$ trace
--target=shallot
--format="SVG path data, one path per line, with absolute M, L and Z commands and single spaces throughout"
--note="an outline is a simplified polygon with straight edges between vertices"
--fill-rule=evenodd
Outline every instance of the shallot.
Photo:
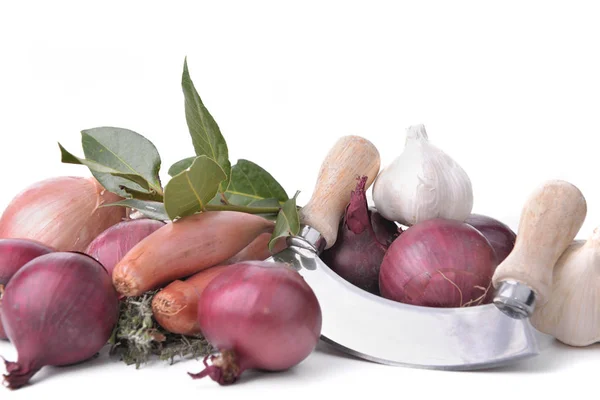
M 119 293 L 127 297 L 138 296 L 147 291 L 156 289 L 175 280 L 188 277 L 202 270 L 222 263 L 242 250 L 260 234 L 273 231 L 274 223 L 260 216 L 236 211 L 207 211 L 188 216 L 167 224 L 141 240 L 116 264 L 112 275 L 113 283 Z
M 254 260 L 264 260 L 271 255 L 268 245 L 272 233 L 266 232 L 259 235 L 248 245 L 238 253 L 221 264 L 201 271 L 184 280 L 175 280 L 161 290 L 153 297 L 152 304 L 153 315 L 158 323 L 169 332 L 186 335 L 196 335 L 201 334 L 197 315 L 199 297 L 211 280 L 229 268 L 235 268 L 235 264 L 245 261 Z M 275 246 L 274 251 L 282 250 L 283 241 Z
M 470 225 L 456 220 L 436 218 L 421 222 L 410 227 L 399 236 L 388 249 L 382 262 L 379 281 L 382 296 L 395 301 L 414 305 L 436 307 L 462 307 L 483 304 L 491 300 L 491 279 L 498 264 L 496 253 L 487 239 L 476 229 Z
M 238 264 L 215 277 L 200 296 L 198 311 L 198 317 L 201 330 L 208 341 L 219 350 L 219 354 L 205 358 L 204 363 L 206 367 L 202 372 L 190 375 L 195 379 L 207 376 L 222 385 L 232 384 L 237 381 L 241 374 L 248 369 L 258 369 L 270 371 L 279 371 L 288 369 L 298 364 L 310 355 L 317 345 L 320 335 L 322 323 L 322 315 L 320 306 L 315 294 L 298 272 L 281 263 L 270 263 L 262 261 L 248 261 Z M 210 358 L 212 366 L 206 362 Z
M 204 290 L 213 279 L 223 272 L 230 268 L 235 268 L 235 265 L 220 265 L 203 270 L 197 273 L 185 280 L 177 280 L 172 282 L 154 296 L 152 300 L 152 308 L 154 317 L 160 326 L 172 333 L 187 335 L 191 336 L 201 334 L 198 318 L 198 304 L 200 296 Z
M 7 373 L 4 377 L 4 384 L 12 390 L 24 386 L 43 366 L 62 366 L 82 362 L 94 356 L 107 342 L 117 322 L 119 310 L 118 297 L 107 272 L 101 264 L 88 255 L 76 252 L 53 252 L 34 259 L 21 268 L 12 278 L 6 287 L 3 300 L 3 311 L 2 320 L 8 337 L 18 351 L 18 360 L 14 362 L 5 361 Z

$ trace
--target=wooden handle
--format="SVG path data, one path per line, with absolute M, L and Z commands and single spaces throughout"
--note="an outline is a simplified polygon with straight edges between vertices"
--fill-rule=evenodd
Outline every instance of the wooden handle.
M 540 306 L 546 303 L 549 297 L 552 285 L 552 277 L 553 269 L 560 256 L 574 239 L 584 222 L 587 212 L 587 206 L 585 198 L 579 189 L 570 183 L 559 180 L 551 180 L 538 187 L 529 197 L 522 211 L 519 224 L 515 245 L 511 253 L 497 268 L 493 277 L 493 285 L 497 289 L 502 281 L 512 280 L 525 284 L 536 293 L 536 305 Z
M 323 161 L 312 197 L 300 211 L 300 222 L 310 226 L 319 231 L 326 241 L 325 249 L 330 248 L 336 242 L 340 220 L 350 200 L 351 193 L 356 187 L 358 177 L 367 176 L 365 190 L 371 185 L 379 172 L 380 166 L 380 154 L 374 145 L 366 139 L 358 136 L 344 136 L 338 140 Z

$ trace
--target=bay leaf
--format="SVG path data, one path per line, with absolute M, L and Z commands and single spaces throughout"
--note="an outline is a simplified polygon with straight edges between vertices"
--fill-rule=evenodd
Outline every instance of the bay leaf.
M 281 205 L 289 199 L 287 194 L 284 189 L 271 174 L 257 164 L 245 159 L 241 159 L 232 167 L 230 184 L 225 193 L 225 197 L 230 204 L 246 206 L 265 199 L 275 199 L 280 202 L 277 206 Z
M 227 144 L 216 122 L 203 103 L 191 79 L 188 68 L 186 58 L 181 82 L 185 100 L 185 112 L 186 120 L 194 148 L 197 156 L 205 155 L 217 162 L 225 173 L 226 177 L 219 187 L 219 192 L 223 192 L 228 188 L 231 171 L 231 164 L 229 160 L 228 149 Z
M 61 152 L 61 163 L 80 164 L 88 167 L 90 171 L 102 174 L 108 174 L 123 178 L 123 179 L 131 181 L 139 185 L 143 189 L 148 190 L 149 186 L 148 184 L 141 176 L 133 174 L 128 174 L 108 167 L 97 162 L 77 157 L 69 152 L 59 143 L 59 147 Z
M 131 197 L 124 187 L 132 191 L 161 197 L 163 192 L 159 177 L 159 173 L 161 162 L 157 149 L 150 141 L 138 133 L 123 128 L 101 127 L 82 131 L 82 145 L 85 158 L 76 157 L 68 151 L 59 143 L 61 154 L 61 161 L 65 163 L 78 164 L 87 166 L 95 178 L 108 190 L 124 197 Z
M 144 200 L 132 199 L 126 199 L 118 202 L 104 204 L 100 207 L 117 206 L 128 207 L 137 210 L 145 216 L 152 219 L 164 221 L 170 220 L 167 214 L 163 203 L 161 202 Z
M 113 127 L 99 127 L 82 131 L 82 146 L 86 159 L 96 162 L 126 174 L 139 176 L 145 180 L 151 190 L 163 194 L 159 174 L 161 160 L 158 151 L 153 143 L 140 134 L 128 129 Z M 102 178 L 109 180 L 106 176 Z
M 205 155 L 197 157 L 188 169 L 173 177 L 168 183 L 165 188 L 164 203 L 167 214 L 172 220 L 194 214 L 194 213 L 204 211 L 207 203 L 214 198 L 219 189 L 219 185 L 226 179 L 226 174 L 217 162 Z
M 172 165 L 171 166 L 168 171 L 168 174 L 172 177 L 180 173 L 189 168 L 195 159 L 197 157 L 193 156 L 195 157 L 189 157 L 178 161 Z
M 285 202 L 278 214 L 277 217 L 273 233 L 269 242 L 269 249 L 273 252 L 274 247 L 279 239 L 290 236 L 294 236 L 298 234 L 300 229 L 300 222 L 298 210 L 296 203 L 296 199 L 300 192 L 298 190 L 293 197 Z

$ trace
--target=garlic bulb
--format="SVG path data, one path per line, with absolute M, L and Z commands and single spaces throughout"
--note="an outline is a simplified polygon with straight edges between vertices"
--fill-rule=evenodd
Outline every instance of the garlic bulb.
M 126 217 L 126 209 L 120 206 L 99 208 L 101 204 L 116 202 L 123 198 L 104 189 L 95 178 L 71 177 L 54 177 L 33 184 L 14 197 L 0 218 L 0 238 L 21 238 L 35 240 L 60 251 L 78 251 L 83 252 L 94 238 L 109 227 L 119 222 Z
M 597 227 L 587 241 L 579 240 L 573 242 L 563 253 L 554 267 L 552 289 L 549 301 L 542 306 L 536 308 L 530 320 L 533 326 L 538 330 L 554 337 L 563 343 L 573 346 L 586 346 L 600 341 L 600 227 Z
M 462 167 L 443 151 L 430 143 L 424 125 L 417 125 L 407 128 L 407 136 L 403 153 L 379 173 L 373 185 L 373 200 L 376 208 L 385 218 L 407 226 L 411 226 L 422 221 L 435 218 L 445 218 L 463 221 L 470 215 L 473 205 L 473 193 L 470 179 Z

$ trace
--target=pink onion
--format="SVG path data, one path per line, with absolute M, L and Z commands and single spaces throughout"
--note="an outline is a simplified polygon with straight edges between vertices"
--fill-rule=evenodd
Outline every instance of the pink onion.
M 478 214 L 472 214 L 464 221 L 474 227 L 486 237 L 494 249 L 498 259 L 498 263 L 501 263 L 510 253 L 514 247 L 516 239 L 516 234 L 507 225 L 500 221 L 489 216 Z
M 400 231 L 399 227 L 393 222 L 385 219 L 375 209 L 369 209 L 365 192 L 367 177 L 363 176 L 359 181 L 356 188 L 351 194 L 351 199 L 340 224 L 337 239 L 334 245 L 322 253 L 321 258 L 327 266 L 343 278 L 359 288 L 374 294 L 379 294 L 379 271 L 382 260 L 388 247 L 398 235 Z
M 119 312 L 117 294 L 106 271 L 100 263 L 86 255 L 74 252 L 56 252 L 36 257 L 20 269 L 12 278 L 6 287 L 3 300 L 2 321 L 8 337 L 18 351 L 18 362 L 5 361 L 8 374 L 4 376 L 4 384 L 11 389 L 17 389 L 28 383 L 31 377 L 45 365 L 60 366 L 74 364 L 91 358 L 106 344 L 117 321 Z
M 282 264 L 259 261 L 247 261 L 233 265 L 213 279 L 200 296 L 198 310 L 199 325 L 202 332 L 208 341 L 220 351 L 219 355 L 210 356 L 213 365 L 208 366 L 207 357 L 204 361 L 206 369 L 197 374 L 189 374 L 195 379 L 209 376 L 220 384 L 225 385 L 234 383 L 245 370 L 252 369 L 279 371 L 288 369 L 299 363 L 311 354 L 319 340 L 322 322 L 321 309 L 315 294 L 299 273 Z
M 392 243 L 385 255 L 380 270 L 380 288 L 383 297 L 407 304 L 435 307 L 461 307 L 482 304 L 491 300 L 491 280 L 495 269 L 498 264 L 494 249 L 484 235 L 470 225 L 460 221 L 437 218 L 417 223 L 406 230 Z
M 131 249 L 143 239 L 166 224 L 161 221 L 149 219 L 137 219 L 135 220 L 124 221 L 110 227 L 95 238 L 86 249 L 85 253 L 93 257 L 101 263 L 106 269 L 110 276 L 116 265 Z
M 96 236 L 109 227 L 121 221 L 126 215 L 126 208 L 117 206 L 111 207 L 99 207 L 102 205 L 122 200 L 119 196 L 104 189 L 94 177 L 87 178 L 62 176 L 39 181 L 29 186 L 14 197 L 0 218 L 0 238 L 18 238 L 34 240 L 54 248 L 58 251 L 84 251 L 89 244 Z
M 0 239 L 0 308 L 3 295 L 4 288 L 15 273 L 28 262 L 40 256 L 54 251 L 54 249 L 34 241 L 22 239 Z M 0 339 L 7 339 L 1 320 L 1 307 L 0 310 Z

